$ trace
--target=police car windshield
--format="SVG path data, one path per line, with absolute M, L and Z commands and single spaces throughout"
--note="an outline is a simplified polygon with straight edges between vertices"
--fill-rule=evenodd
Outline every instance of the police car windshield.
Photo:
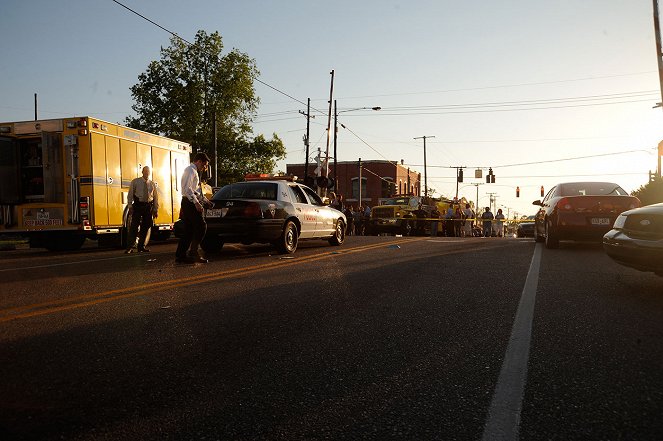
M 223 187 L 214 195 L 213 199 L 251 199 L 272 200 L 276 200 L 277 190 L 278 184 L 271 182 L 242 182 L 240 183 L 230 184 Z

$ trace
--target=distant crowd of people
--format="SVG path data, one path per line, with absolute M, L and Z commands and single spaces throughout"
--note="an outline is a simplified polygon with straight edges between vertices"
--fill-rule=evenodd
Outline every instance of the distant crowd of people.
M 346 235 L 366 235 L 368 230 L 367 226 L 369 225 L 371 214 L 371 207 L 368 205 L 362 206 L 364 205 L 346 205 L 341 194 L 337 196 L 333 191 L 329 196 L 330 200 L 329 206 L 338 210 L 345 214 L 347 222 L 346 231 Z
M 505 223 L 506 218 L 501 208 L 494 215 L 488 206 L 484 210 L 478 218 L 476 213 L 468 203 L 462 209 L 460 204 L 449 205 L 446 213 L 440 213 L 436 207 L 429 213 L 420 208 L 414 212 L 418 219 L 427 219 L 416 222 L 415 229 L 423 232 L 425 223 L 430 222 L 430 236 L 463 237 L 505 237 Z M 343 196 L 332 192 L 329 196 L 331 207 L 343 212 L 346 216 L 347 222 L 347 235 L 365 235 L 370 221 L 371 209 L 368 205 L 362 206 L 346 205 L 343 200 Z M 428 219 L 440 219 L 440 222 L 433 220 Z
M 440 226 L 437 221 L 432 221 L 431 228 L 431 236 L 436 236 L 440 235 L 448 237 L 504 237 L 504 226 L 505 216 L 500 208 L 495 216 L 487 206 L 477 220 L 475 211 L 467 203 L 462 210 L 460 205 L 450 205 L 444 214 L 440 213 L 436 208 L 430 213 L 430 218 L 440 218 Z

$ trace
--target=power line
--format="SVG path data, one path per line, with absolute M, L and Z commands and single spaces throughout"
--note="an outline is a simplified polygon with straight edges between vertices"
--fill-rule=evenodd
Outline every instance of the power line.
M 496 165 L 490 167 L 494 168 L 502 168 L 522 166 L 543 164 L 544 163 L 550 163 L 592 158 L 610 156 L 642 152 L 649 153 L 648 149 L 637 149 L 633 150 L 600 154 L 582 156 L 556 159 L 523 163 Z M 441 168 L 457 168 L 454 166 L 432 165 L 428 165 L 428 167 Z M 489 168 L 484 166 L 468 166 L 467 169 L 478 168 Z M 423 165 L 415 164 L 411 166 L 415 167 L 422 167 Z M 656 148 L 652 148 L 649 150 L 656 150 Z
M 607 100 L 639 97 L 658 93 L 654 89 L 647 91 L 623 92 L 618 93 L 597 95 L 568 97 L 556 98 L 537 99 L 514 101 L 505 101 L 461 104 L 435 105 L 419 106 L 414 106 L 388 107 L 382 109 L 389 110 L 425 110 L 442 109 L 465 108 L 483 107 L 504 106 L 530 105 L 539 104 L 556 104 L 570 102 Z
M 543 82 L 520 83 L 512 84 L 488 86 L 469 88 L 450 89 L 433 91 L 413 92 L 408 92 L 388 94 L 346 97 L 342 97 L 342 99 L 352 99 L 395 96 L 408 95 L 413 95 L 430 94 L 455 92 L 474 91 L 494 89 L 533 86 L 565 83 L 569 82 L 590 81 L 601 79 L 616 78 L 620 77 L 640 75 L 655 73 L 659 71 L 646 71 L 642 72 L 619 74 L 603 76 L 588 77 L 573 79 L 567 79 Z
M 643 175 L 647 175 L 647 172 L 641 172 L 631 172 L 609 173 L 576 173 L 572 174 L 550 175 L 513 175 L 509 176 L 501 175 L 498 177 L 501 179 L 515 179 L 538 178 L 552 178 L 565 177 L 594 176 L 624 176 Z M 448 181 L 443 181 L 449 179 L 448 183 L 449 182 L 455 183 L 457 179 L 453 176 L 439 176 L 430 178 L 431 179 L 442 180 L 443 183 Z
M 457 114 L 482 113 L 505 112 L 541 110 L 572 108 L 600 106 L 635 103 L 640 102 L 651 102 L 650 98 L 649 99 L 637 100 L 619 101 L 604 103 L 581 104 L 575 105 L 554 106 L 540 107 L 512 108 L 507 108 L 503 109 L 497 108 L 486 110 L 453 110 L 437 112 L 429 112 L 423 111 L 419 112 L 397 113 L 393 113 L 386 109 L 380 113 L 384 116 L 399 116 L 422 115 L 434 115 Z M 474 109 L 468 106 L 467 109 Z

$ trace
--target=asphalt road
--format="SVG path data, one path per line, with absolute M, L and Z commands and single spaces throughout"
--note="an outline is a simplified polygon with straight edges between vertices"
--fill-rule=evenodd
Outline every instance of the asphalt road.
M 263 246 L 227 246 L 209 265 L 175 266 L 174 242 L 152 245 L 152 253 L 136 255 L 92 248 L 68 254 L 26 250 L 0 252 L 0 439 L 130 440 L 218 440 L 495 439 L 663 439 L 663 278 L 617 266 L 596 245 L 565 243 L 557 250 L 545 250 L 530 239 L 350 237 L 341 248 L 323 242 L 302 243 L 294 255 L 284 257 Z

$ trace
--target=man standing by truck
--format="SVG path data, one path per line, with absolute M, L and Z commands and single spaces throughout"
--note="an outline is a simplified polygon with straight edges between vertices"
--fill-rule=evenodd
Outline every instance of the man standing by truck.
M 206 223 L 203 215 L 204 207 L 209 207 L 213 205 L 210 201 L 205 198 L 201 189 L 199 174 L 207 170 L 210 160 L 206 153 L 199 152 L 194 156 L 193 161 L 189 166 L 184 169 L 181 182 L 182 194 L 183 195 L 181 204 L 180 215 L 184 225 L 184 234 L 179 240 L 178 246 L 176 252 L 176 263 L 192 264 L 197 263 L 208 263 L 207 258 L 203 255 L 198 254 L 198 248 L 203 239 L 206 232 Z M 192 255 L 187 255 L 188 250 Z
M 142 176 L 132 180 L 129 188 L 128 195 L 129 213 L 131 216 L 131 221 L 125 253 L 129 254 L 135 251 L 140 252 L 149 252 L 145 245 L 147 235 L 153 224 L 153 218 L 157 217 L 158 209 L 159 208 L 157 186 L 153 181 L 149 179 L 150 173 L 150 166 L 145 166 L 142 170 Z M 136 237 L 138 233 L 138 242 L 136 246 Z M 137 232 L 140 225 L 140 233 Z

